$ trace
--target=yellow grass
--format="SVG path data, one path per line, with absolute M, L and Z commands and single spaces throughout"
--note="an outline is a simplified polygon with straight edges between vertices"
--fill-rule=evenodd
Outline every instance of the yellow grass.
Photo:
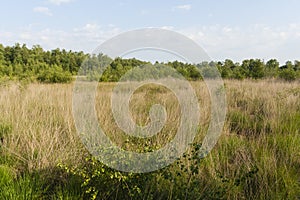
M 75 129 L 72 113 L 72 94 L 73 84 L 35 84 L 23 85 L 13 83 L 0 87 L 0 105 L 1 111 L 0 124 L 11 124 L 12 132 L 4 136 L 4 152 L 16 159 L 16 166 L 21 169 L 42 169 L 54 167 L 59 163 L 68 163 L 76 165 L 81 162 L 87 152 L 82 145 Z M 98 88 L 96 109 L 100 124 L 107 135 L 118 145 L 125 149 L 133 150 L 144 145 L 158 148 L 164 145 L 174 137 L 180 120 L 180 112 L 178 103 L 173 93 L 168 89 L 155 85 L 139 88 L 131 98 L 130 105 L 132 117 L 138 124 L 143 125 L 149 122 L 148 112 L 152 104 L 160 103 L 166 106 L 168 117 L 166 125 L 158 135 L 152 138 L 145 140 L 128 137 L 118 128 L 113 118 L 110 107 L 110 95 L 115 83 L 100 83 Z M 260 81 L 253 81 L 249 80 L 241 81 L 230 80 L 225 82 L 227 94 L 228 114 L 235 111 L 247 113 L 251 117 L 261 112 L 265 122 L 262 126 L 270 126 L 272 131 L 278 131 L 282 125 L 282 116 L 292 116 L 300 113 L 300 86 L 298 82 L 289 83 L 270 80 Z M 251 148 L 235 146 L 237 144 L 244 145 L 243 138 L 254 137 L 242 132 L 238 133 L 231 129 L 231 119 L 228 117 L 221 137 L 217 145 L 206 161 L 215 167 L 209 169 L 213 175 L 216 168 L 221 168 L 225 172 L 231 173 L 232 165 L 236 166 L 245 161 L 250 167 L 256 154 L 255 148 L 263 149 L 269 148 L 267 138 L 269 133 L 262 128 L 257 140 L 251 143 Z M 210 117 L 210 108 L 209 95 L 203 82 L 192 82 L 199 100 L 201 119 L 199 123 L 199 136 L 195 139 L 200 143 L 205 134 Z M 276 158 L 269 149 L 266 160 L 270 167 L 276 165 Z M 230 158 L 226 158 L 217 152 L 225 151 L 224 149 L 232 148 L 236 153 Z M 296 148 L 289 150 L 295 153 L 292 158 L 295 162 L 300 158 Z M 287 126 L 286 134 L 291 135 L 300 134 L 293 129 L 291 134 Z M 232 140 L 236 140 L 232 147 L 228 146 Z M 247 162 L 250 158 L 251 162 Z

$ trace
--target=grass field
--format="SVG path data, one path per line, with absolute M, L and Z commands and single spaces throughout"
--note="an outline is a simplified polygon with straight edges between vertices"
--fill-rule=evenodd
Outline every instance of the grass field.
M 106 167 L 94 160 L 82 144 L 76 131 L 72 113 L 72 94 L 73 84 L 36 84 L 4 83 L 0 86 L 0 139 L 0 199 L 148 199 L 300 199 L 300 82 L 281 82 L 277 80 L 244 81 L 226 80 L 225 84 L 227 99 L 227 117 L 223 132 L 217 144 L 209 155 L 202 159 L 196 156 L 210 120 L 210 109 L 209 94 L 203 82 L 192 82 L 199 101 L 201 116 L 199 123 L 199 133 L 189 151 L 172 165 L 153 173 L 139 174 L 121 173 Z M 159 85 L 149 85 L 139 88 L 130 99 L 130 108 L 133 119 L 142 126 L 149 122 L 148 112 L 151 105 L 159 103 L 165 106 L 168 116 L 165 126 L 159 134 L 149 139 L 144 140 L 126 136 L 118 127 L 114 121 L 110 106 L 110 96 L 115 83 L 99 83 L 96 108 L 99 121 L 104 131 L 116 144 L 124 149 L 138 152 L 151 151 L 161 147 L 168 143 L 174 136 L 180 121 L 180 108 L 175 95 L 169 90 Z

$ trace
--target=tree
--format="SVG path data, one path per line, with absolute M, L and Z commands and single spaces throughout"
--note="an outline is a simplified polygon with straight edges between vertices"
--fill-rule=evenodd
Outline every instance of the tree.
M 264 76 L 264 63 L 259 59 L 250 59 L 249 66 L 248 66 L 250 77 L 256 79 L 263 78 Z
M 287 61 L 285 65 L 284 65 L 280 68 L 279 77 L 284 80 L 289 81 L 293 81 L 297 78 L 297 74 L 295 70 L 294 71 L 294 66 L 292 62 L 291 61 Z
M 265 75 L 270 78 L 273 77 L 277 77 L 278 75 L 279 66 L 279 62 L 275 59 L 271 59 L 268 61 L 267 62 L 265 66 Z
M 294 65 L 293 69 L 296 71 L 300 71 L 300 61 L 296 60 L 294 61 Z
M 296 80 L 296 75 L 297 75 L 295 71 L 291 68 L 284 68 L 286 69 L 282 69 L 279 74 L 279 77 L 284 80 L 288 81 L 292 81 Z
M 35 45 L 30 49 L 25 44 L 21 45 L 17 42 L 13 47 L 0 45 L 0 76 L 16 80 L 24 79 L 37 80 L 43 82 L 56 82 L 60 81 L 65 82 L 64 77 L 69 77 L 76 75 L 88 76 L 89 80 L 112 81 L 117 81 L 130 70 L 139 66 L 143 66 L 149 63 L 144 61 L 138 60 L 134 58 L 130 59 L 117 58 L 113 60 L 102 53 L 95 55 L 86 54 L 83 52 L 75 52 L 57 48 L 53 50 L 44 51 L 40 45 Z M 156 65 L 167 65 L 173 68 L 188 80 L 202 80 L 202 75 L 208 78 L 212 78 L 216 76 L 217 71 L 215 69 L 217 68 L 223 78 L 234 79 L 239 79 L 250 78 L 257 79 L 265 77 L 271 78 L 280 76 L 279 77 L 286 80 L 294 80 L 300 77 L 300 61 L 295 60 L 294 63 L 287 61 L 284 66 L 279 67 L 279 62 L 275 59 L 270 59 L 266 64 L 262 61 L 258 59 L 243 60 L 241 64 L 235 63 L 231 59 L 227 59 L 223 62 L 204 61 L 201 63 L 190 64 L 177 61 L 165 63 L 156 62 Z M 146 71 L 152 74 L 154 78 L 163 77 L 164 74 L 168 74 L 162 66 L 157 73 L 155 70 Z M 131 75 L 139 79 L 144 78 L 144 74 L 140 74 L 140 69 Z M 65 78 L 69 80 L 71 78 Z
M 71 81 L 72 80 L 72 76 L 70 72 L 64 71 L 62 67 L 55 65 L 44 70 L 38 75 L 37 80 L 42 81 L 40 82 L 51 83 L 67 83 Z
M 4 50 L 4 48 L 2 44 L 0 44 L 0 64 L 5 64 Z
M 294 67 L 292 62 L 290 61 L 288 61 L 284 64 L 286 65 L 284 65 L 279 68 L 284 69 L 293 68 Z

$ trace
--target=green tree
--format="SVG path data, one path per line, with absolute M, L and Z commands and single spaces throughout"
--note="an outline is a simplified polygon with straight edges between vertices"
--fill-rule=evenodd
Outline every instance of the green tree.
M 249 73 L 250 77 L 255 79 L 259 79 L 264 77 L 264 63 L 259 59 L 250 59 L 249 66 L 248 65 Z
M 42 81 L 40 82 L 51 83 L 67 83 L 71 81 L 72 81 L 72 76 L 70 72 L 66 71 L 64 71 L 62 67 L 55 65 L 54 65 L 40 72 L 40 74 L 38 74 L 37 80 Z
M 285 65 L 284 65 L 280 68 L 279 77 L 284 80 L 288 81 L 292 81 L 296 80 L 297 76 L 297 74 L 295 70 L 294 71 L 294 66 L 292 62 L 291 61 L 287 61 Z
M 266 62 L 265 69 L 265 73 L 266 77 L 270 77 L 269 78 L 273 77 L 277 77 L 278 75 L 279 66 L 279 62 L 275 59 L 270 59 L 270 60 Z
M 300 61 L 296 60 L 294 61 L 294 65 L 293 69 L 296 71 L 300 71 Z

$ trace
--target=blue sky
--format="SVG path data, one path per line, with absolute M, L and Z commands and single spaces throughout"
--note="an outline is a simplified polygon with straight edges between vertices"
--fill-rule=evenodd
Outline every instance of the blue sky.
M 229 58 L 238 61 L 248 58 L 258 58 L 266 60 L 276 58 L 282 63 L 287 60 L 300 60 L 300 9 L 300 1 L 296 0 L 246 0 L 161 0 L 84 0 L 11 0 L 1 2 L 0 13 L 0 43 L 7 45 L 12 45 L 16 43 L 25 43 L 30 47 L 35 44 L 39 44 L 46 49 L 61 48 L 91 52 L 100 44 L 111 37 L 123 32 L 138 28 L 153 27 L 166 28 L 183 34 L 192 39 L 202 46 L 213 60 L 222 60 Z

